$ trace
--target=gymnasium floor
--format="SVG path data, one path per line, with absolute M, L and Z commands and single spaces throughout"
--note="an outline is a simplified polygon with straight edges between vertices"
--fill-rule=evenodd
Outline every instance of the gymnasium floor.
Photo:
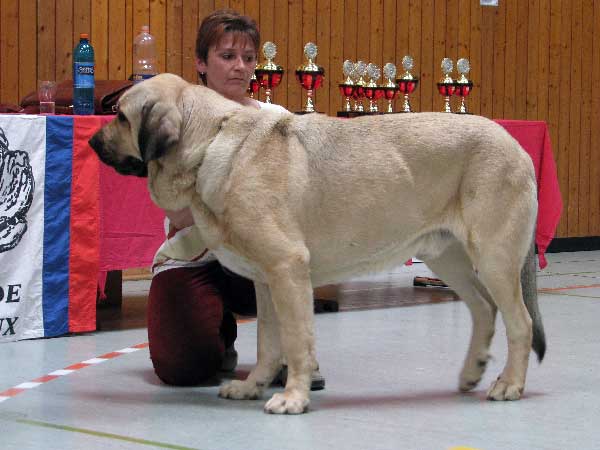
M 501 320 L 491 349 L 494 356 L 480 385 L 469 395 L 457 391 L 458 376 L 470 334 L 470 320 L 466 307 L 446 288 L 413 288 L 414 275 L 432 275 L 422 263 L 323 290 L 322 295 L 339 298 L 340 312 L 316 315 L 317 352 L 322 373 L 326 378 L 326 389 L 312 393 L 310 413 L 299 416 L 276 416 L 262 413 L 263 402 L 278 388 L 270 388 L 262 401 L 228 401 L 217 397 L 218 384 L 178 389 L 161 384 L 153 373 L 149 359 L 144 313 L 148 282 L 127 282 L 124 286 L 124 304 L 121 311 L 99 310 L 102 331 L 78 336 L 0 344 L 0 450 L 140 449 L 151 448 L 226 450 L 313 449 L 360 449 L 445 450 L 454 449 L 505 450 L 585 450 L 600 449 L 600 251 L 548 254 L 549 266 L 538 274 L 539 299 L 547 335 L 548 353 L 540 366 L 532 355 L 524 399 L 517 402 L 486 402 L 484 392 L 503 367 L 506 349 L 504 329 Z M 237 345 L 241 360 L 235 375 L 244 376 L 255 362 L 256 322 L 240 323 Z M 374 300 L 373 306 L 366 305 L 365 298 Z

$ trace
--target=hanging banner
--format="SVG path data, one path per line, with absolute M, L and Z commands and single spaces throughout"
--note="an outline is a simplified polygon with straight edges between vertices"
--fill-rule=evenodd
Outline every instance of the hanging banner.
M 98 126 L 90 118 L 78 125 L 78 117 L 14 115 L 0 117 L 0 342 L 62 335 L 70 333 L 95 330 L 95 297 L 97 293 L 96 276 L 98 272 L 98 161 L 87 145 L 88 138 Z

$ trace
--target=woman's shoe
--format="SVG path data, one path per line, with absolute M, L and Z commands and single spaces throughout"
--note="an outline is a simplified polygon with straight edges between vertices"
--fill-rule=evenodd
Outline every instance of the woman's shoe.
M 311 391 L 321 390 L 325 388 L 325 379 L 320 373 L 318 368 L 312 373 L 311 380 Z M 280 371 L 276 376 L 272 383 L 273 385 L 280 386 L 285 386 L 287 379 L 287 366 L 283 365 Z
M 234 371 L 237 365 L 238 361 L 238 353 L 235 349 L 233 345 L 229 346 L 231 347 L 226 348 L 224 353 L 223 360 L 221 366 L 221 371 L 226 372 L 230 372 Z

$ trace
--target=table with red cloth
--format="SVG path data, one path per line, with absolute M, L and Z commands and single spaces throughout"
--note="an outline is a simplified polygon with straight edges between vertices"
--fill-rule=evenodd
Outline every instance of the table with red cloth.
M 545 257 L 545 253 L 554 236 L 561 216 L 563 205 L 557 175 L 557 171 L 548 130 L 546 123 L 542 121 L 502 120 L 495 120 L 502 126 L 515 138 L 531 157 L 534 165 L 538 189 L 538 215 L 535 239 L 538 253 L 540 268 L 545 268 L 547 264 Z
M 105 275 L 107 271 L 150 266 L 155 252 L 164 239 L 164 215 L 151 201 L 148 193 L 145 179 L 121 176 L 111 168 L 100 163 L 99 170 L 100 233 L 99 237 L 100 261 L 99 286 L 104 287 Z M 554 235 L 562 209 L 562 201 L 557 178 L 556 168 L 547 127 L 543 121 L 497 120 L 523 147 L 531 157 L 534 163 L 538 187 L 539 209 L 536 236 L 540 268 L 547 266 L 544 254 Z M 109 120 L 102 117 L 102 122 Z
M 74 332 L 96 329 L 96 285 L 102 295 L 104 291 L 107 271 L 117 272 L 129 268 L 150 267 L 154 254 L 164 239 L 164 213 L 151 202 L 147 187 L 147 179 L 121 176 L 111 168 L 102 164 L 86 142 L 103 125 L 112 120 L 112 116 L 77 116 L 73 122 L 71 144 L 72 148 L 62 148 L 53 158 L 75 158 L 73 164 L 73 175 L 69 181 L 70 189 L 70 229 L 71 245 L 74 238 L 85 243 L 85 253 L 71 257 L 67 264 L 70 268 L 75 266 L 85 268 L 77 271 L 78 288 L 69 291 L 69 315 L 76 309 L 85 313 L 75 327 L 69 327 L 69 331 Z M 531 157 L 535 167 L 539 204 L 536 239 L 541 269 L 546 265 L 544 254 L 554 235 L 562 210 L 562 201 L 547 126 L 540 121 L 497 120 L 521 145 Z M 16 114 L 14 122 L 31 120 L 31 116 L 20 119 Z M 71 302 L 71 297 L 76 297 L 78 302 Z M 15 129 L 19 128 L 19 123 L 14 123 Z

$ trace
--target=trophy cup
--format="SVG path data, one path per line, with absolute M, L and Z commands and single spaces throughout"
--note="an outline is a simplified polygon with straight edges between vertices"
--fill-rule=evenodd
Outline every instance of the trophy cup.
M 263 50 L 263 54 L 267 61 L 265 63 L 257 65 L 255 72 L 256 77 L 260 86 L 265 89 L 265 103 L 272 103 L 271 98 L 272 90 L 278 86 L 282 79 L 284 71 L 282 67 L 274 63 L 272 59 L 276 56 L 277 50 L 276 45 L 272 42 L 269 41 L 264 43 L 262 50 Z
M 364 109 L 362 101 L 365 95 L 365 91 L 364 90 L 366 82 L 365 83 L 364 77 L 366 73 L 366 69 L 367 65 L 362 61 L 357 61 L 351 74 L 355 85 L 355 88 L 353 92 L 353 97 L 355 101 L 354 107 L 354 111 L 360 114 L 364 113 Z
M 324 75 L 324 68 L 315 64 L 314 61 L 317 55 L 317 47 L 314 43 L 310 42 L 304 46 L 304 54 L 308 60 L 307 63 L 299 67 L 295 72 L 297 78 L 303 88 L 307 90 L 307 104 L 301 113 L 310 113 L 315 112 L 313 101 L 313 91 L 320 87 L 323 81 Z
M 393 113 L 393 102 L 399 90 L 399 88 L 395 81 L 397 71 L 396 67 L 393 63 L 387 62 L 383 69 L 384 76 L 386 80 L 385 84 L 381 88 L 383 91 L 383 95 L 388 102 L 387 113 Z
M 441 66 L 444 76 L 441 81 L 437 83 L 439 93 L 445 97 L 445 103 L 443 112 L 451 113 L 450 97 L 452 96 L 455 90 L 455 84 L 453 80 L 450 75 L 453 69 L 453 61 L 449 58 L 444 58 L 442 61 Z
M 404 102 L 402 112 L 412 112 L 409 96 L 416 88 L 418 84 L 419 79 L 415 77 L 411 74 L 411 71 L 414 67 L 414 62 L 412 56 L 407 55 L 402 58 L 402 65 L 405 72 L 402 77 L 396 80 L 400 91 L 404 96 Z
M 455 90 L 454 94 L 461 97 L 461 101 L 459 109 L 457 112 L 459 114 L 470 114 L 467 109 L 465 99 L 470 93 L 474 84 L 467 77 L 467 75 L 470 70 L 470 65 L 469 60 L 465 58 L 462 58 L 457 61 L 457 69 L 460 75 L 458 79 L 455 83 Z
M 250 98 L 254 99 L 255 98 L 255 94 L 258 94 L 260 88 L 260 84 L 257 79 L 255 73 L 253 73 L 250 79 L 249 84 L 247 91 L 250 97 Z
M 343 111 L 339 112 L 338 115 L 339 116 L 349 117 L 352 110 L 352 106 L 350 100 L 356 87 L 354 82 L 351 77 L 354 67 L 354 63 L 350 60 L 345 60 L 343 64 L 343 71 L 345 78 L 343 82 L 338 84 L 341 93 L 344 98 L 344 104 Z
M 384 93 L 378 88 L 377 81 L 381 77 L 381 72 L 378 66 L 372 63 L 369 63 L 366 69 L 369 80 L 364 87 L 364 93 L 365 97 L 369 100 L 369 113 L 377 113 L 378 111 L 377 101 L 380 96 L 379 92 Z

